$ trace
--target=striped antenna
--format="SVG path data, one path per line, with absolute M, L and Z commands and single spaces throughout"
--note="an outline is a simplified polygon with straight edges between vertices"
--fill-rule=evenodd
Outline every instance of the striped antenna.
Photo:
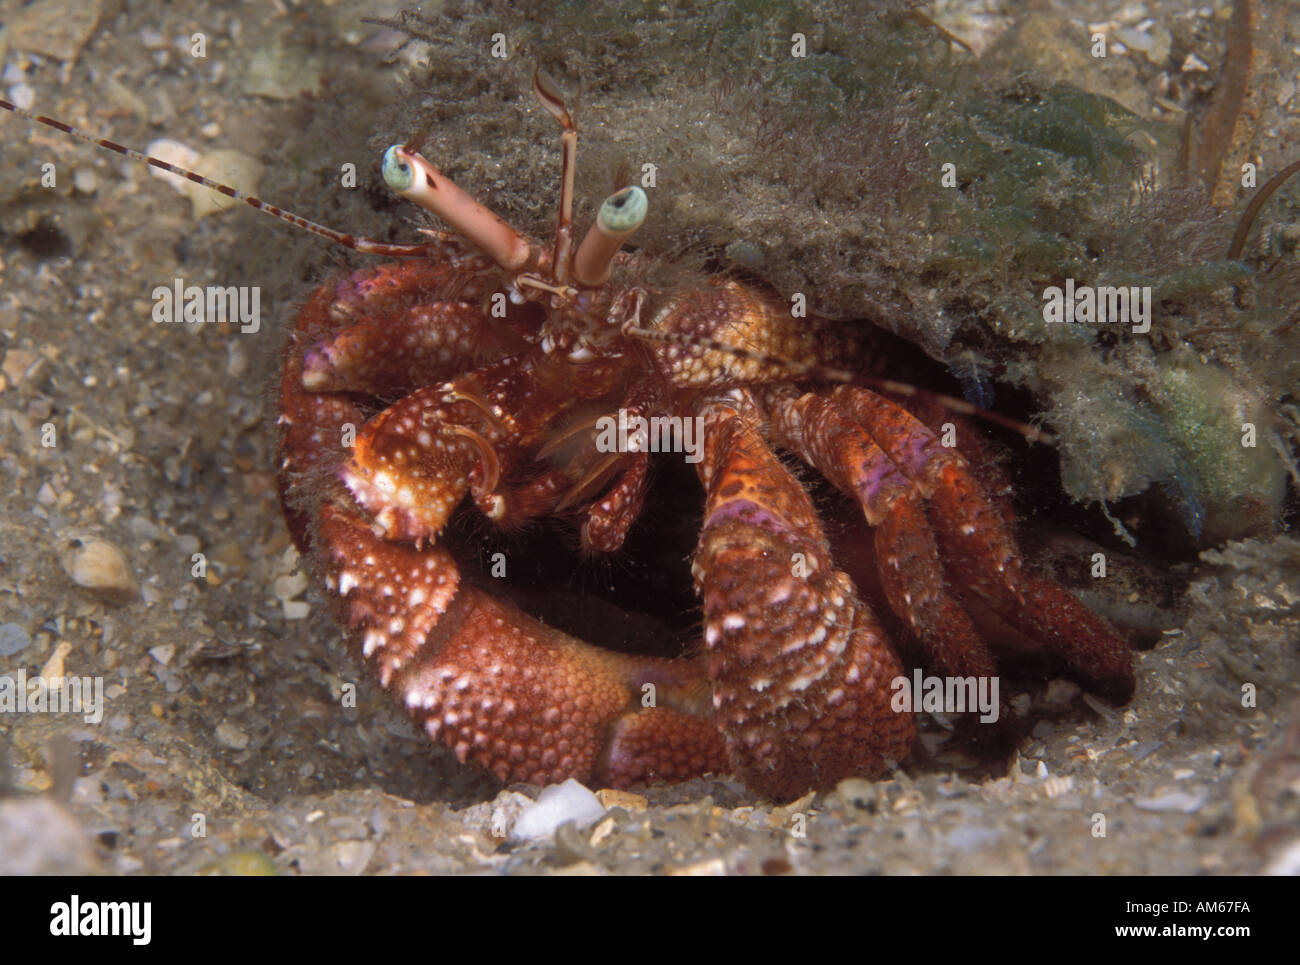
M 391 257 L 428 257 L 441 249 L 445 243 L 438 241 L 415 244 L 392 244 L 340 232 L 300 216 L 184 168 L 85 132 L 53 118 L 28 111 L 4 99 L 0 99 L 0 108 L 95 146 L 189 180 L 303 230 L 355 251 Z

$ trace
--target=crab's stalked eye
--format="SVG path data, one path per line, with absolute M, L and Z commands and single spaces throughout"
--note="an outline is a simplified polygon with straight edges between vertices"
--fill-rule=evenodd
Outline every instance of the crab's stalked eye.
M 386 184 L 395 193 L 439 217 L 472 244 L 503 267 L 512 270 L 520 268 L 530 257 L 531 251 L 527 240 L 453 183 L 410 145 L 394 144 L 385 151 L 382 163 L 382 173 Z
M 635 186 L 630 186 L 612 194 L 602 204 L 599 210 L 597 220 L 603 230 L 613 235 L 623 236 L 637 229 L 643 223 L 648 211 L 648 200 L 644 190 Z
M 580 245 L 573 262 L 573 276 L 581 284 L 592 286 L 604 284 L 610 277 L 612 262 L 624 240 L 641 226 L 648 212 L 648 198 L 640 187 L 630 186 L 615 192 L 601 204 L 596 221 Z
M 399 153 L 403 146 L 394 144 L 385 151 L 382 162 L 382 174 L 385 182 L 393 192 L 400 194 L 411 189 L 414 182 L 414 174 L 410 165 Z

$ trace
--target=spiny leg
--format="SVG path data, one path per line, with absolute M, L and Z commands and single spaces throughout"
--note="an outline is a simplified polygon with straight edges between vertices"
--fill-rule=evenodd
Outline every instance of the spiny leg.
M 907 756 L 914 733 L 912 717 L 891 710 L 891 683 L 903 670 L 870 609 L 860 601 L 849 577 L 833 568 L 828 545 L 808 495 L 767 446 L 753 422 L 727 403 L 705 405 L 704 457 L 699 469 L 708 497 L 693 572 L 704 606 L 709 669 L 719 721 L 733 766 L 749 785 L 777 799 L 790 798 L 812 787 L 828 787 L 848 775 L 872 773 Z
M 959 583 L 980 595 L 1001 617 L 1031 640 L 1037 641 L 1073 669 L 1089 686 L 1120 703 L 1131 698 L 1135 685 L 1130 648 L 1116 630 L 1056 584 L 1023 569 L 1017 543 L 1002 511 L 992 503 L 959 451 L 945 447 L 925 425 L 898 406 L 861 389 L 842 387 L 831 394 L 892 453 L 907 453 L 898 463 L 910 477 L 933 487 L 929 509 L 947 566 Z
M 951 676 L 993 677 L 997 671 L 995 659 L 971 620 L 948 587 L 940 552 L 925 512 L 924 495 L 862 427 L 826 397 L 813 393 L 800 395 L 792 389 L 774 389 L 766 393 L 773 442 L 796 453 L 837 488 L 856 498 L 873 533 L 876 563 L 882 588 L 892 610 L 904 621 L 927 652 L 936 671 Z
M 886 453 L 899 471 L 927 497 L 927 510 L 947 573 L 961 589 L 975 594 L 1009 624 L 1066 663 L 1091 687 L 1121 702 L 1131 696 L 1134 684 L 1129 649 L 1117 632 L 1056 584 L 1025 572 L 1015 540 L 1002 509 L 991 500 L 957 449 L 946 447 L 930 429 L 902 407 L 874 393 L 855 387 L 839 387 L 827 395 L 830 405 L 852 419 Z
M 341 617 L 354 632 L 363 659 L 429 736 L 451 748 L 462 762 L 472 762 L 507 780 L 552 783 L 571 777 L 596 785 L 623 786 L 659 779 L 677 781 L 728 769 L 722 742 L 705 704 L 707 685 L 699 661 L 631 657 L 597 648 L 547 626 L 461 582 L 455 560 L 441 547 L 416 548 L 380 538 L 362 517 L 330 505 L 320 515 L 327 584 L 337 595 Z
M 993 584 L 994 604 L 990 605 L 1001 622 L 1039 646 L 1044 646 L 1077 670 L 1083 681 L 1120 704 L 1131 698 L 1135 685 L 1130 648 L 1114 629 L 1060 585 L 1021 566 L 1016 576 L 1022 606 L 1014 606 L 1003 583 Z M 1001 528 L 1014 547 L 1017 518 L 1011 500 L 1011 486 L 1004 470 L 976 428 L 930 400 L 910 400 L 906 407 L 932 431 L 945 422 L 951 422 L 958 435 L 959 449 L 966 470 L 951 471 L 945 490 L 953 499 L 939 501 L 950 517 L 964 510 L 950 504 L 958 502 L 958 495 L 974 488 L 994 507 L 1001 522 Z M 983 571 L 979 561 L 962 557 L 962 545 L 950 545 L 951 524 L 936 530 L 945 558 L 965 582 L 971 583 L 975 574 Z

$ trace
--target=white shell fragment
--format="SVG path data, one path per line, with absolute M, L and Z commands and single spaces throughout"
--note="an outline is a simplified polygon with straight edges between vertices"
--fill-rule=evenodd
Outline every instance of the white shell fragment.
M 511 839 L 517 841 L 531 841 L 550 837 L 563 823 L 572 822 L 580 829 L 592 824 L 604 814 L 604 808 L 594 793 L 574 779 L 570 778 L 561 784 L 549 786 L 542 790 L 535 802 L 521 812 L 510 833 Z
M 202 154 L 182 142 L 164 138 L 152 141 L 145 152 L 167 162 L 203 175 L 211 180 L 227 184 L 246 194 L 256 195 L 263 166 L 253 157 L 235 150 L 221 149 Z M 239 203 L 202 185 L 151 166 L 150 172 L 190 199 L 194 218 L 199 219 L 215 212 L 224 210 Z
M 63 553 L 61 563 L 65 571 L 78 586 L 100 592 L 120 594 L 133 594 L 136 590 L 136 582 L 129 563 L 118 547 L 104 540 L 90 539 L 73 546 Z

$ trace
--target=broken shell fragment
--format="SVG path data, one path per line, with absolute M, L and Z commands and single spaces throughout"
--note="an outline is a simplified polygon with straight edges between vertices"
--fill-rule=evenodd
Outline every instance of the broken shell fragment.
M 120 549 L 112 543 L 97 539 L 75 541 L 63 554 L 61 560 L 62 567 L 78 586 L 102 593 L 125 596 L 135 594 L 137 585 L 129 563 Z

